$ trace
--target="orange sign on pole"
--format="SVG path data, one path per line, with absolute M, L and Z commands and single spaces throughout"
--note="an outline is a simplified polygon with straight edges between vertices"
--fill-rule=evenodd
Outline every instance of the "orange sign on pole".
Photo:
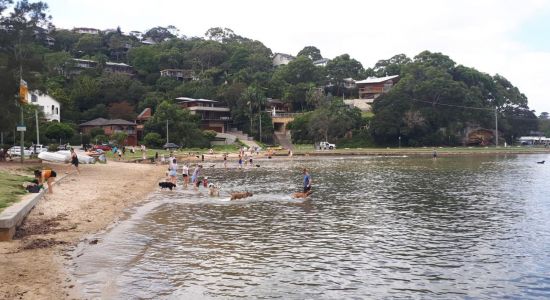
M 23 104 L 28 104 L 28 87 L 26 82 L 22 79 L 20 81 L 20 87 L 19 91 L 20 103 Z

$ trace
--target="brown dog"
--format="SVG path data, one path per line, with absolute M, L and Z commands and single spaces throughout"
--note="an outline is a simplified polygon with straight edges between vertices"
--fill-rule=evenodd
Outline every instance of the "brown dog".
M 297 192 L 292 195 L 293 198 L 305 198 L 312 194 L 314 192 L 311 190 L 308 191 L 304 193 L 305 192 Z
M 245 198 L 253 196 L 253 193 L 246 191 L 248 192 L 235 192 L 231 193 L 231 197 L 230 200 L 236 200 Z

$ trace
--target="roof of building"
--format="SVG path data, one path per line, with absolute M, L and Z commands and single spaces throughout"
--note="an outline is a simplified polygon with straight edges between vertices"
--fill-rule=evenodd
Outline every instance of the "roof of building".
M 74 61 L 85 62 L 89 62 L 96 63 L 96 61 L 84 59 L 80 59 L 75 58 L 71 59 Z
M 199 102 L 212 103 L 216 103 L 219 102 L 215 100 L 203 99 L 197 99 L 186 97 L 179 97 L 175 99 L 180 101 L 179 102 L 179 103 L 194 102 Z
M 276 99 L 268 98 L 267 101 L 267 103 L 272 104 L 284 104 L 284 102 L 278 99 Z
M 115 125 L 136 125 L 135 123 L 131 122 L 121 119 L 112 119 L 99 118 L 80 124 L 80 126 L 96 126 Z
M 150 118 L 152 116 L 152 112 L 151 108 L 145 108 L 136 118 L 139 120 L 146 119 Z
M 367 79 L 359 81 L 356 81 L 357 84 L 370 83 L 380 83 L 389 80 L 399 77 L 399 75 L 391 75 L 393 76 L 377 77 L 368 77 Z
M 86 27 L 75 27 L 74 26 L 73 31 L 78 30 L 85 30 L 96 31 L 100 31 L 99 29 Z
M 321 58 L 321 59 L 313 61 L 313 63 L 314 65 L 319 64 L 321 64 L 326 63 L 330 61 L 330 59 L 326 58 Z
M 289 54 L 281 53 L 274 53 L 274 57 L 278 55 L 292 59 L 295 59 L 295 57 Z
M 127 67 L 131 67 L 131 66 L 124 63 L 107 62 L 106 62 L 106 65 L 109 66 L 118 66 Z

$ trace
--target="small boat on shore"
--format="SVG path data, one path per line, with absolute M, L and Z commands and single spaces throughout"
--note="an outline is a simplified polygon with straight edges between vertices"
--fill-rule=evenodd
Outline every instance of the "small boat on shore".
M 45 161 L 56 162 L 61 163 L 65 163 L 69 162 L 70 158 L 70 156 L 67 157 L 65 154 L 63 154 L 55 152 L 42 152 L 38 154 L 38 158 Z
M 77 155 L 79 163 L 84 164 L 91 164 L 95 163 L 95 158 L 85 154 L 79 153 L 77 153 Z M 71 157 L 71 155 L 70 151 L 63 150 L 55 152 L 64 155 L 67 157 L 67 161 L 70 161 Z

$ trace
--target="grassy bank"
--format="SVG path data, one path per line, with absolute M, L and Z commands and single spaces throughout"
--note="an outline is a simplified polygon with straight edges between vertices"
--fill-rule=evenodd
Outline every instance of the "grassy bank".
M 33 179 L 30 177 L 11 174 L 7 172 L 0 172 L 0 212 L 2 212 L 5 208 L 9 206 L 13 203 L 19 201 L 22 195 L 27 193 L 22 184 L 25 182 L 31 181 Z
M 236 153 L 240 150 L 238 145 L 217 145 L 212 147 L 214 153 Z M 193 154 L 207 154 L 210 149 L 198 148 L 182 148 L 173 152 L 177 155 L 192 153 Z M 170 151 L 162 149 L 147 149 L 146 153 L 146 157 L 149 158 L 154 157 L 157 151 L 160 157 L 163 153 L 166 157 L 170 154 Z M 138 149 L 136 149 L 135 153 L 131 153 L 128 149 L 124 155 L 124 159 L 127 160 L 142 159 L 142 152 Z M 118 159 L 118 155 L 114 155 L 112 151 L 107 151 L 106 155 L 108 159 Z

